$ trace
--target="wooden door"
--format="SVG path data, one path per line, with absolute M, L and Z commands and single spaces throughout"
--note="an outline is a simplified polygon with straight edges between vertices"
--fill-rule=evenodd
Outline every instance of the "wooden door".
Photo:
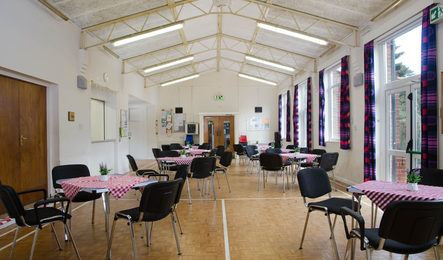
M 233 151 L 234 138 L 234 116 L 230 115 L 225 116 L 204 116 L 204 142 L 212 144 L 211 139 L 212 138 L 214 139 L 213 148 L 220 146 L 225 146 L 225 139 L 224 126 L 225 122 L 229 123 L 229 130 L 230 140 L 229 145 L 226 149 Z M 213 135 L 210 135 L 212 127 Z
M 6 77 L 0 76 L 0 133 L 2 137 L 0 141 L 0 180 L 5 184 L 12 186 L 18 191 L 41 188 L 47 189 L 47 142 L 46 119 L 46 88 L 38 85 Z M 42 195 L 37 193 L 22 197 L 24 204 L 41 199 Z

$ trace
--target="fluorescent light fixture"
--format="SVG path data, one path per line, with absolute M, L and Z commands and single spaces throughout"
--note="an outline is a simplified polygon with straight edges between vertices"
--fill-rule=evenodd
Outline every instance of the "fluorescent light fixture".
M 190 61 L 191 61 L 195 58 L 193 56 L 189 56 L 187 57 L 186 57 L 175 60 L 168 62 L 167 62 L 144 69 L 144 73 L 148 73 L 159 70 L 169 67 L 184 63 Z
M 166 33 L 181 29 L 183 28 L 183 23 L 178 23 L 158 29 L 149 31 L 147 32 L 141 33 L 131 36 L 125 37 L 119 40 L 117 40 L 112 43 L 114 47 L 120 46 L 134 42 L 151 37 L 152 37 Z
M 265 60 L 251 56 L 248 55 L 245 57 L 247 61 L 248 60 L 259 63 L 270 66 L 285 70 L 290 72 L 294 72 L 295 71 L 294 68 L 277 63 Z
M 326 45 L 329 43 L 328 42 L 322 39 L 311 36 L 304 34 L 277 27 L 269 24 L 258 22 L 257 25 L 260 28 L 271 31 L 289 36 L 308 41 L 321 45 Z
M 200 76 L 199 74 L 195 74 L 181 78 L 166 82 L 161 84 L 160 86 L 165 87 L 163 86 L 167 86 L 181 82 L 189 80 L 196 78 Z
M 238 76 L 244 78 L 256 81 L 267 84 L 275 86 L 277 85 L 277 83 L 270 81 L 259 78 L 244 74 L 240 73 L 239 72 Z

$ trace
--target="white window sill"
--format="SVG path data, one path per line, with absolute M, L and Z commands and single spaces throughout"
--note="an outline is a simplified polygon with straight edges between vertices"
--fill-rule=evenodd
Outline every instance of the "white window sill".
M 338 139 L 336 140 L 330 140 L 324 141 L 327 143 L 340 143 L 340 140 Z

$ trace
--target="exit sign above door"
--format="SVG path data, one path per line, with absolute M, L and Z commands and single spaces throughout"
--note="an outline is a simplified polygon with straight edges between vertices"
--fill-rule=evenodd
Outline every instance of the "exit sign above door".
M 223 101 L 224 100 L 224 96 L 219 94 L 218 95 L 214 95 L 214 100 L 217 101 Z
M 438 5 L 434 7 L 430 10 L 430 22 L 431 24 L 435 24 L 440 22 L 443 21 L 443 5 Z

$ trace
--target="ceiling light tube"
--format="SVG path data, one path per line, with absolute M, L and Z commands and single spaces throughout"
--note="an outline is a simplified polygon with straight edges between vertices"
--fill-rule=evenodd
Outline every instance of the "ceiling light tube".
M 195 74 L 181 78 L 166 82 L 161 84 L 160 86 L 165 87 L 163 86 L 167 86 L 181 82 L 189 80 L 196 78 L 200 76 L 199 74 Z
M 113 46 L 116 47 L 135 42 L 140 40 L 170 32 L 184 28 L 183 27 L 183 23 L 177 23 L 163 27 L 159 29 L 155 29 L 145 32 L 135 34 L 125 37 L 121 38 L 112 42 Z
M 265 60 L 251 56 L 247 55 L 246 57 L 245 55 L 246 60 L 247 60 L 259 63 L 270 66 L 285 70 L 290 72 L 294 72 L 295 70 L 294 68 L 277 63 Z
M 144 73 L 148 73 L 166 68 L 181 64 L 187 62 L 191 61 L 195 58 L 193 56 L 190 56 L 186 57 L 167 62 L 149 67 L 148 67 L 144 69 Z
M 322 39 L 304 34 L 285 29 L 279 27 L 264 23 L 258 22 L 257 25 L 260 28 L 271 31 L 289 36 L 307 41 L 308 41 L 321 45 L 326 45 L 329 43 L 328 42 Z
M 255 77 L 248 75 L 240 73 L 239 72 L 238 76 L 244 78 L 256 81 L 267 84 L 275 86 L 277 85 L 277 83 L 263 79 Z

